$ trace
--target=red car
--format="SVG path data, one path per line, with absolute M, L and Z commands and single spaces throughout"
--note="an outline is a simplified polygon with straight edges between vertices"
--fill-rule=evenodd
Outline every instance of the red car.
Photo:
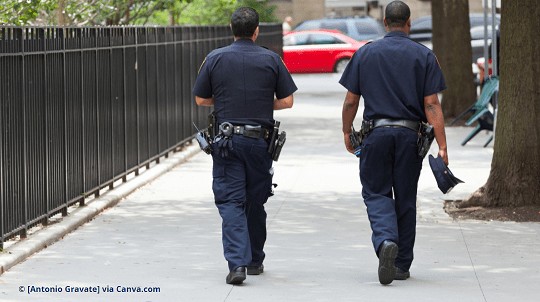
M 364 41 L 360 42 L 343 34 L 338 31 L 322 30 L 307 30 L 303 31 L 290 32 L 283 37 L 283 56 L 285 65 L 291 73 L 312 73 L 335 72 L 343 72 L 350 59 L 357 49 L 367 43 Z

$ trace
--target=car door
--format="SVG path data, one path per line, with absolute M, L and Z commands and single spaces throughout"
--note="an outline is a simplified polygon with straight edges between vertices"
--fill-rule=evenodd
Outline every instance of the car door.
M 284 61 L 290 73 L 305 72 L 305 70 L 309 64 L 305 59 L 306 48 L 308 45 L 309 33 L 295 33 L 284 36 L 284 44 L 283 51 Z
M 306 58 L 310 63 L 309 65 L 311 72 L 332 72 L 338 56 L 343 52 L 350 48 L 350 45 L 341 40 L 329 33 L 312 33 L 309 38 L 310 49 L 306 53 Z

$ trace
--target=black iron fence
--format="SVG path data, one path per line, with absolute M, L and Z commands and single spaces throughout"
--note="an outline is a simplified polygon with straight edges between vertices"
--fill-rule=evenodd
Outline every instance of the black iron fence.
M 68 207 L 77 203 L 83 204 L 88 196 L 98 196 L 101 189 L 110 187 L 118 180 L 125 181 L 128 174 L 138 174 L 140 169 L 160 160 L 189 141 L 195 133 L 193 123 L 204 127 L 210 109 L 195 106 L 191 90 L 199 67 L 208 51 L 232 43 L 231 31 L 228 26 L 189 26 L 175 27 L 33 28 L 0 27 L 0 249 L 6 239 L 19 235 L 25 238 L 28 228 L 41 223 L 46 224 L 50 217 L 59 213 L 66 216 Z M 282 43 L 281 24 L 262 25 L 258 42 L 281 54 Z

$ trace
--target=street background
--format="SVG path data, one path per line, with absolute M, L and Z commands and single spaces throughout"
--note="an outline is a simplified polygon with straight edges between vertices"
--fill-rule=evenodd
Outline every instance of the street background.
M 228 267 L 222 255 L 221 234 L 221 219 L 214 205 L 211 187 L 211 157 L 201 152 L 144 186 L 60 240 L 0 275 L 0 301 L 329 301 L 538 301 L 540 297 L 537 287 L 540 282 L 540 224 L 468 220 L 454 221 L 442 209 L 445 198 L 455 200 L 465 198 L 485 183 L 488 178 L 493 148 L 482 148 L 488 134 L 481 133 L 464 147 L 458 145 L 472 128 L 456 127 L 447 128 L 450 167 L 456 176 L 465 181 L 445 196 L 438 189 L 426 159 L 419 182 L 417 240 L 411 278 L 406 281 L 395 281 L 389 286 L 380 286 L 377 276 L 378 261 L 371 245 L 371 232 L 361 194 L 357 159 L 345 151 L 341 129 L 341 106 L 346 91 L 338 84 L 339 74 L 293 75 L 298 87 L 294 108 L 274 113 L 288 137 L 279 161 L 274 163 L 276 190 L 267 203 L 268 220 L 265 271 L 261 276 L 249 276 L 241 287 L 224 284 Z M 65 287 L 113 286 L 113 293 L 66 293 Z M 132 287 L 159 287 L 159 293 L 122 293 Z M 30 286 L 64 289 L 62 292 L 28 293 Z M 24 246 L 22 242 L 8 247 L 0 256 L 0 260 Z M 181 161 L 178 153 L 166 161 L 171 165 Z M 151 169 L 138 176 L 140 182 L 153 173 Z M 135 179 L 102 196 L 113 195 Z M 359 129 L 361 116 L 359 112 L 355 124 Z M 193 153 L 197 146 L 191 146 L 184 151 Z M 435 142 L 430 153 L 435 155 L 437 147 Z M 61 226 L 64 221 L 50 227 Z

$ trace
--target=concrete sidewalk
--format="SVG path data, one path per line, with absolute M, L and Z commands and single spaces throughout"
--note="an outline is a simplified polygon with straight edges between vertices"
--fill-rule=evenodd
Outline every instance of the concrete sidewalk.
M 222 254 L 220 217 L 214 205 L 211 189 L 211 158 L 200 152 L 188 159 L 185 155 L 175 155 L 166 164 L 173 169 L 139 189 L 52 245 L 13 267 L 0 276 L 0 301 L 284 301 L 539 301 L 540 265 L 539 223 L 486 222 L 482 221 L 452 221 L 442 209 L 444 199 L 462 199 L 483 185 L 488 177 L 493 149 L 481 147 L 487 137 L 480 134 L 465 147 L 458 145 L 471 128 L 447 128 L 450 165 L 455 175 L 465 181 L 447 195 L 440 194 L 426 159 L 419 184 L 417 240 L 411 278 L 406 281 L 395 281 L 389 286 L 380 286 L 377 276 L 378 262 L 371 245 L 369 224 L 360 192 L 357 158 L 345 152 L 341 131 L 341 106 L 345 92 L 337 83 L 339 75 L 298 75 L 294 77 L 300 89 L 296 95 L 294 109 L 275 113 L 287 135 L 287 142 L 275 169 L 276 195 L 267 202 L 268 236 L 264 275 L 249 277 L 242 286 L 225 285 L 227 266 Z M 121 190 L 127 193 L 162 172 L 150 169 L 137 178 L 104 195 L 98 202 L 112 203 L 122 197 Z M 27 248 L 29 239 L 9 247 L 0 257 L 0 262 L 6 263 L 11 256 Z M 34 235 L 50 242 L 60 233 L 44 230 Z M 73 292 L 95 288 L 99 293 Z M 63 221 L 48 228 L 62 227 Z M 36 289 L 47 292 L 28 293 Z M 133 292 L 141 289 L 155 292 Z M 176 162 L 186 162 L 173 168 Z

